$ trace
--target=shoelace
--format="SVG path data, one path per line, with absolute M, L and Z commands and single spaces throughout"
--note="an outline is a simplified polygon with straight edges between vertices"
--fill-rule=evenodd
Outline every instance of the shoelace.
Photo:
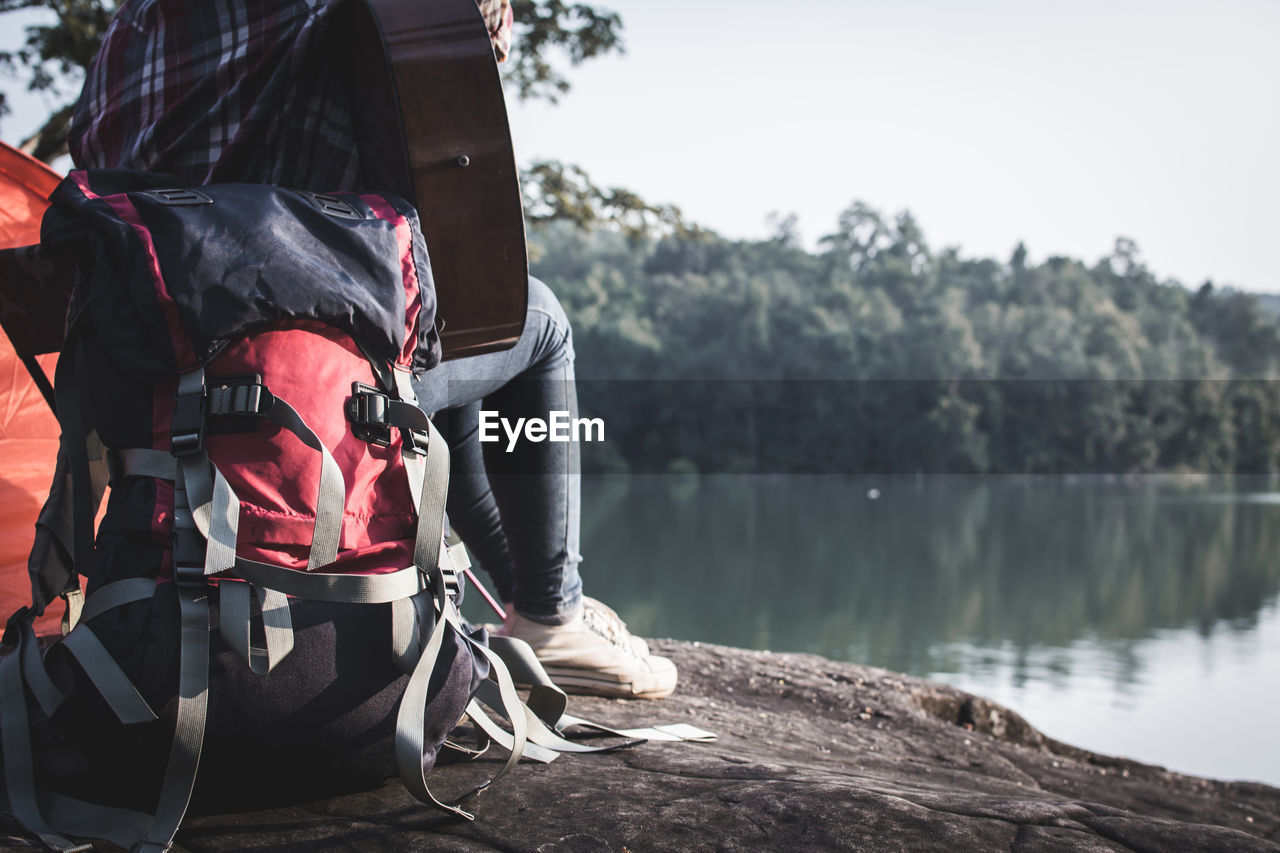
M 632 656 L 636 656 L 631 641 L 631 636 L 621 619 L 611 612 L 600 607 L 592 606 L 594 602 L 584 602 L 583 620 L 586 627 L 611 644 L 625 651 Z

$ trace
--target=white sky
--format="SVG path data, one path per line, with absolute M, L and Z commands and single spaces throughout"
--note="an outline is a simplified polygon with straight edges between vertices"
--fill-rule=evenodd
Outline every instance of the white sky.
M 858 198 L 890 214 L 907 207 L 916 215 L 933 247 L 960 245 L 965 254 L 1006 259 L 1017 241 L 1025 240 L 1034 259 L 1060 253 L 1092 261 L 1109 251 L 1116 236 L 1134 237 L 1154 272 L 1196 285 L 1206 278 L 1251 290 L 1280 291 L 1275 255 L 1280 189 L 1280 3 L 1275 0 L 1030 2 L 1013 0 L 792 0 L 786 3 L 757 0 L 594 0 L 623 15 L 627 55 L 589 63 L 569 73 L 575 88 L 557 105 L 511 105 L 518 158 L 556 158 L 584 166 L 597 183 L 629 187 L 651 201 L 678 203 L 691 219 L 731 237 L 764 236 L 769 212 L 797 213 L 807 243 L 833 229 L 839 211 Z M 0 138 L 13 143 L 37 122 L 38 105 L 0 123 Z M 14 15 L 5 15 L 0 44 L 17 40 Z
M 933 246 L 960 245 L 966 254 L 1007 258 L 1018 240 L 1025 240 L 1034 259 L 1062 253 L 1091 261 L 1109 252 L 1117 235 L 1134 237 L 1155 273 L 1197 285 L 1207 277 L 1247 289 L 1280 291 L 1275 254 L 1280 193 L 1280 3 L 1273 0 L 1016 2 L 1012 0 L 792 0 L 786 3 L 757 0 L 600 0 L 623 15 L 627 56 L 586 64 L 573 73 L 574 90 L 557 106 L 512 106 L 517 156 L 578 162 L 600 183 L 628 186 L 650 200 L 676 202 L 691 218 L 730 236 L 764 236 L 769 211 L 796 212 L 807 241 L 833 230 L 838 212 L 858 198 L 888 213 L 910 208 Z

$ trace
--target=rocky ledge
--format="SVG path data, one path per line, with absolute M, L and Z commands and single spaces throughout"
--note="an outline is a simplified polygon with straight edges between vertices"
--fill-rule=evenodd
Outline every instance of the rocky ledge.
M 523 764 L 474 801 L 475 823 L 451 822 L 418 805 L 397 782 L 372 791 L 287 808 L 192 818 L 179 835 L 179 847 L 190 851 L 343 849 L 347 850 L 554 851 L 745 850 L 1280 851 L 1280 790 L 1259 784 L 1211 781 L 1088 752 L 1048 739 L 1010 710 L 949 687 L 892 672 L 801 655 L 751 651 L 662 640 L 655 645 L 679 664 L 682 681 L 676 696 L 660 702 L 629 702 L 572 697 L 570 712 L 619 727 L 688 722 L 720 734 L 712 744 L 649 743 L 617 752 L 565 756 L 548 765 Z M 482 777 L 485 761 L 439 767 L 431 781 L 444 795 Z

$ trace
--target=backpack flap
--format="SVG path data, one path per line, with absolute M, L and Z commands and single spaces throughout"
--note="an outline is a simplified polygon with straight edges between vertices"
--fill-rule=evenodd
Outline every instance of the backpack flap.
M 72 249 L 82 265 L 94 326 L 108 354 L 123 372 L 149 383 L 207 362 L 232 340 L 252 329 L 310 320 L 338 328 L 359 342 L 371 357 L 420 372 L 440 362 L 440 344 L 435 325 L 436 300 L 426 248 L 415 210 L 401 198 L 369 193 L 321 194 L 256 184 L 216 184 L 195 189 L 174 188 L 170 179 L 148 173 L 105 170 L 72 172 L 55 192 L 42 229 L 47 242 Z

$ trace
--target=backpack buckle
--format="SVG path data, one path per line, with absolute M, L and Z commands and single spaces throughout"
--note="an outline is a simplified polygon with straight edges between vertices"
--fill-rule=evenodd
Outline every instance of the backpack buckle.
M 462 571 L 452 549 L 447 546 L 442 548 L 439 556 L 437 568 L 437 579 L 445 594 L 456 599 L 461 593 L 461 583 L 460 576 Z M 456 547 L 462 548 L 461 542 Z M 466 560 L 465 551 L 462 559 Z
M 390 445 L 391 437 L 391 429 L 388 423 L 390 397 L 376 388 L 359 382 L 352 382 L 352 396 L 348 400 L 345 408 L 347 417 L 351 421 L 353 433 L 359 438 L 378 446 L 386 447 Z
M 199 386 L 195 387 L 195 380 L 189 383 L 181 382 L 175 396 L 174 408 L 171 422 L 171 454 L 176 457 L 193 455 L 203 450 L 205 427 L 205 391 L 202 375 L 198 380 Z M 183 387 L 189 384 L 189 388 Z
M 310 201 L 320 211 L 336 218 L 345 219 L 360 220 L 365 217 L 353 206 L 349 203 L 332 195 L 321 193 L 299 190 L 299 194 Z
M 414 430 L 410 429 L 402 429 L 401 431 L 406 445 L 408 449 L 422 456 L 427 455 L 429 447 L 430 435 L 427 431 Z
M 259 374 L 222 377 L 210 377 L 210 386 L 207 393 L 208 401 L 208 414 L 212 416 L 253 417 L 265 415 L 274 400 L 273 396 L 262 382 Z
M 151 198 L 163 205 L 176 207 L 185 206 L 196 206 L 213 204 L 213 199 L 207 195 L 196 190 L 187 188 L 171 188 L 142 191 L 140 194 Z

